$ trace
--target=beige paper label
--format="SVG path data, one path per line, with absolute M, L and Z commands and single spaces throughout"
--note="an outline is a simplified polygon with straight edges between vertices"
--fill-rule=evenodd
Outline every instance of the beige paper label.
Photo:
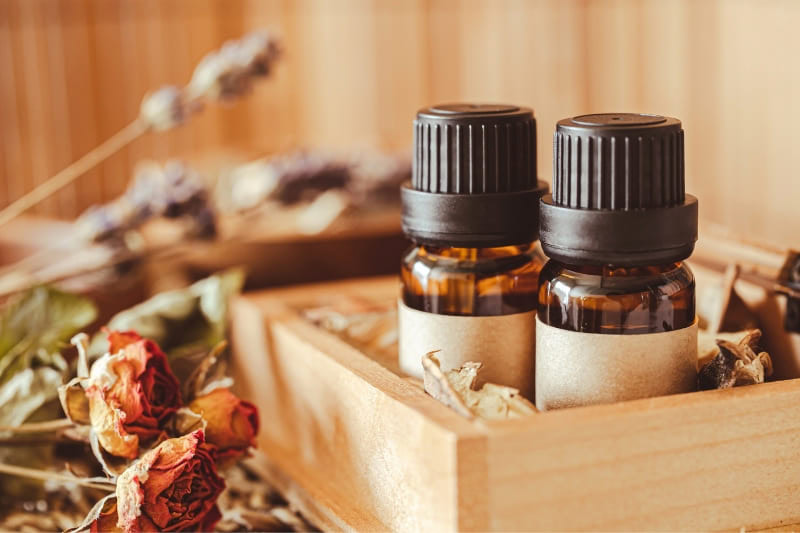
M 517 388 L 525 397 L 532 398 L 533 386 L 533 370 L 535 347 L 535 311 L 497 316 L 460 316 L 442 315 L 420 311 L 410 308 L 399 299 L 398 304 L 399 336 L 399 366 L 405 373 L 421 378 L 423 374 L 421 359 L 426 353 L 436 350 L 441 350 L 436 356 L 444 370 L 458 368 L 466 362 L 475 361 L 484 363 L 480 373 L 480 382 L 490 382 Z
M 535 372 L 536 406 L 541 410 L 614 402 L 695 391 L 697 384 L 697 325 L 669 332 L 635 335 L 581 333 L 548 326 L 537 319 L 537 355 Z

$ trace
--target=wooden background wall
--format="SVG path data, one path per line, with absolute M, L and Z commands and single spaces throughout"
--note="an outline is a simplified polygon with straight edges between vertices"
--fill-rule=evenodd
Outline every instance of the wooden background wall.
M 41 206 L 37 212 L 70 218 L 90 204 L 120 193 L 134 164 L 140 158 L 207 153 L 219 148 L 237 147 L 252 153 L 269 153 L 296 146 L 407 148 L 411 141 L 411 120 L 416 109 L 428 103 L 456 100 L 504 101 L 534 106 L 538 118 L 540 175 L 549 180 L 552 130 L 557 119 L 585 112 L 631 110 L 666 114 L 682 118 L 686 132 L 687 188 L 701 199 L 701 219 L 726 226 L 747 238 L 800 247 L 800 134 L 800 2 L 789 0 L 667 0 L 663 1 L 473 0 L 0 0 L 0 206 L 10 202 L 134 118 L 144 92 L 164 83 L 184 84 L 197 61 L 208 51 L 250 29 L 268 27 L 284 37 L 286 56 L 273 79 L 259 86 L 248 100 L 232 107 L 210 109 L 187 127 L 141 140 Z

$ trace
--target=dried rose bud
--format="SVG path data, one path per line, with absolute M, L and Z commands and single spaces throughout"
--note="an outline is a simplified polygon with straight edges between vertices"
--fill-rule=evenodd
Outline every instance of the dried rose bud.
M 110 347 L 109 352 L 97 360 L 92 366 L 86 390 L 89 401 L 89 412 L 91 424 L 103 449 L 115 456 L 133 458 L 137 456 L 140 439 L 150 440 L 161 434 L 165 420 L 181 406 L 180 387 L 169 366 L 166 356 L 154 342 L 142 338 L 134 332 L 111 332 L 108 336 Z
M 150 127 L 158 131 L 168 130 L 183 123 L 191 113 L 184 100 L 183 94 L 179 88 L 172 86 L 166 86 L 147 94 L 142 101 L 140 108 L 140 118 Z
M 225 464 L 245 453 L 249 447 L 255 445 L 255 439 L 259 426 L 259 418 L 257 408 L 249 402 L 242 400 L 225 388 L 218 388 L 203 396 L 198 397 L 188 406 L 190 410 L 201 415 L 207 424 L 205 429 L 207 442 L 215 447 L 217 460 L 221 464 Z
M 225 485 L 224 481 L 218 474 L 209 449 L 204 443 L 204 434 L 201 429 L 185 436 L 167 440 L 145 454 L 119 476 L 116 488 L 118 516 L 117 526 L 127 532 L 150 531 L 211 531 L 222 516 L 216 502 Z

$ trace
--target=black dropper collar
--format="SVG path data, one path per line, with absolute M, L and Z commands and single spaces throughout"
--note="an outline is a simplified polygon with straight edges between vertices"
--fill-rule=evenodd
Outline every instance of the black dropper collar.
M 609 113 L 579 116 L 559 121 L 554 138 L 554 168 L 553 193 L 541 199 L 540 236 L 544 252 L 550 257 L 566 263 L 581 264 L 610 264 L 622 266 L 651 265 L 683 260 L 692 253 L 697 236 L 698 199 L 685 193 L 683 135 L 680 121 L 672 118 L 646 114 Z
M 414 123 L 414 154 L 412 182 L 402 188 L 403 228 L 406 235 L 417 243 L 439 246 L 485 247 L 527 243 L 538 239 L 539 198 L 547 189 L 547 184 L 536 177 L 536 124 L 531 109 L 503 104 L 444 104 L 420 110 Z

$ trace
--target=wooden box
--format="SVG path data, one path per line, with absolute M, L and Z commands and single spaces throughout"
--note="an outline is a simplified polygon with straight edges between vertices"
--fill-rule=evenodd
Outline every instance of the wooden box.
M 377 278 L 252 293 L 239 299 L 232 306 L 234 357 L 238 383 L 260 408 L 262 423 L 259 444 L 273 481 L 287 494 L 288 499 L 324 529 L 373 531 L 518 530 L 678 530 L 761 529 L 800 523 L 800 379 L 787 379 L 754 386 L 539 413 L 526 418 L 498 422 L 468 421 L 424 393 L 419 383 L 400 375 L 391 357 L 377 359 L 306 320 L 298 310 L 350 295 L 375 302 L 395 299 L 399 287 L 396 278 Z M 742 293 L 754 298 L 752 305 L 780 330 L 779 312 L 770 291 L 744 280 Z M 708 265 L 693 264 L 698 280 L 716 278 L 711 252 Z M 744 278 L 758 273 L 745 267 Z M 784 364 L 783 373 L 795 371 Z

